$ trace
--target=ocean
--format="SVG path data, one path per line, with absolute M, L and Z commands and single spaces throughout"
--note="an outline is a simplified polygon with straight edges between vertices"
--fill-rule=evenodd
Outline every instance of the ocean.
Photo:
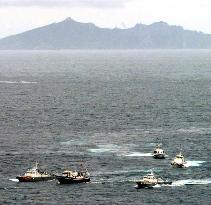
M 79 204 L 83 205 L 114 204 L 192 204 L 211 204 L 211 144 L 211 50 L 127 50 L 77 51 L 0 51 L 0 204 Z M 67 168 L 76 169 L 82 160 L 91 174 L 91 183 L 68 185 L 61 185 L 54 181 L 31 183 L 17 183 L 16 176 L 22 174 L 36 162 L 37 160 L 41 168 L 53 173 L 60 173 Z M 152 170 L 157 175 L 173 180 L 172 185 L 164 186 L 158 186 L 152 189 L 136 189 L 134 181 L 141 178 Z M 188 163 L 188 168 L 180 169 L 171 167 L 170 162 L 181 149 Z M 168 156 L 163 160 L 153 159 L 152 153 L 155 146 L 159 141 Z

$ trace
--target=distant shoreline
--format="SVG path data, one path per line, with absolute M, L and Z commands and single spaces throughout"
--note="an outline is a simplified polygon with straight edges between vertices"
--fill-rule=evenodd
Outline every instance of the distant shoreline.
M 70 18 L 69 18 L 61 22 L 51 24 L 15 35 L 14 35 L 0 39 L 0 50 L 124 50 L 122 49 L 129 50 L 150 50 L 155 49 L 161 50 L 165 49 L 169 50 L 176 49 L 211 49 L 211 35 L 196 31 L 186 30 L 180 26 L 173 26 L 163 22 L 157 22 L 149 25 L 141 24 L 137 24 L 133 27 L 126 29 L 121 29 L 117 28 L 111 29 L 98 27 L 92 23 L 84 23 L 78 22 Z

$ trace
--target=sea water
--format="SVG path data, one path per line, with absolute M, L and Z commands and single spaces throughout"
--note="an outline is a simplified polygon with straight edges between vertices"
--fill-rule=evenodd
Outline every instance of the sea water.
M 137 204 L 211 204 L 210 146 L 211 132 L 211 50 L 197 50 L 115 51 L 0 51 L 0 58 L 0 204 Z M 32 183 L 18 183 L 15 177 L 23 173 L 35 163 L 39 162 L 41 168 L 54 173 L 61 173 L 65 168 L 77 169 L 80 162 L 84 161 L 91 175 L 91 182 L 86 184 L 68 185 L 60 185 L 55 181 Z M 135 181 L 141 178 L 152 170 L 157 174 L 172 180 L 173 184 L 169 186 L 159 186 L 153 189 L 135 189 Z M 184 169 L 171 168 L 170 162 L 181 149 L 188 163 L 188 167 Z M 167 159 L 161 160 L 152 158 L 152 152 L 157 142 L 160 142 L 167 155 Z

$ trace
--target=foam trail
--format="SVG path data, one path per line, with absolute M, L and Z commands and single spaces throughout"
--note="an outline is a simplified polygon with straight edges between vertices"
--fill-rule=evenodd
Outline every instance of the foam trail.
M 191 127 L 187 129 L 180 129 L 176 131 L 184 133 L 197 134 L 210 134 L 211 132 L 211 128 L 205 128 L 197 127 L 199 128 L 195 127 Z
M 90 152 L 95 153 L 102 153 L 112 151 L 110 149 L 102 148 L 100 149 L 89 149 Z
M 100 176 L 105 175 L 103 176 L 108 175 L 119 175 L 131 173 L 136 173 L 145 172 L 149 172 L 149 170 L 144 170 L 135 169 L 131 170 L 119 170 L 113 171 L 101 172 L 97 172 L 91 173 L 95 176 Z
M 186 162 L 186 167 L 197 167 L 201 166 L 202 163 L 205 163 L 205 161 L 186 161 L 187 163 Z
M 23 81 L 0 81 L 0 83 L 9 84 L 36 84 L 37 82 Z
M 20 83 L 25 84 L 36 84 L 37 82 L 24 81 L 20 81 Z
M 103 145 L 97 145 L 98 148 L 89 149 L 90 152 L 95 153 L 101 153 L 108 152 L 117 153 L 119 151 L 121 147 L 117 146 L 119 145 L 111 144 L 107 144 Z
M 79 140 L 70 140 L 68 141 L 61 142 L 61 145 L 69 146 L 70 145 L 82 145 L 85 143 Z
M 0 81 L 0 83 L 12 84 L 17 83 L 16 81 Z
M 129 154 L 127 154 L 124 156 L 131 157 L 150 157 L 154 155 L 151 153 L 143 153 L 137 152 L 133 152 Z
M 19 182 L 19 180 L 17 179 L 8 179 L 11 181 L 15 182 Z
M 162 186 L 158 184 L 157 183 L 154 187 L 153 185 L 153 188 L 160 188 Z
M 211 179 L 185 179 L 187 180 L 182 180 L 174 181 L 171 186 L 177 186 L 192 185 L 202 185 L 211 184 Z

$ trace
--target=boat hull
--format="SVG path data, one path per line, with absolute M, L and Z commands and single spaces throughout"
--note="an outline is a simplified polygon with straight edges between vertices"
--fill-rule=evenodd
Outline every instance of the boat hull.
M 20 181 L 18 182 L 36 182 L 43 181 L 47 181 L 55 179 L 55 177 L 53 176 L 41 177 L 37 177 L 23 176 L 19 176 L 15 177 Z
M 80 177 L 80 179 L 69 177 L 58 176 L 56 177 L 60 184 L 68 184 L 83 183 L 90 182 L 90 178 L 83 178 L 81 179 Z
M 185 166 L 185 164 L 171 163 L 172 166 L 178 168 L 184 168 Z
M 140 182 L 136 182 L 137 186 L 137 188 L 154 188 L 152 187 L 156 185 L 156 183 L 148 183 Z
M 163 154 L 155 154 L 152 156 L 156 159 L 165 159 L 165 155 Z

